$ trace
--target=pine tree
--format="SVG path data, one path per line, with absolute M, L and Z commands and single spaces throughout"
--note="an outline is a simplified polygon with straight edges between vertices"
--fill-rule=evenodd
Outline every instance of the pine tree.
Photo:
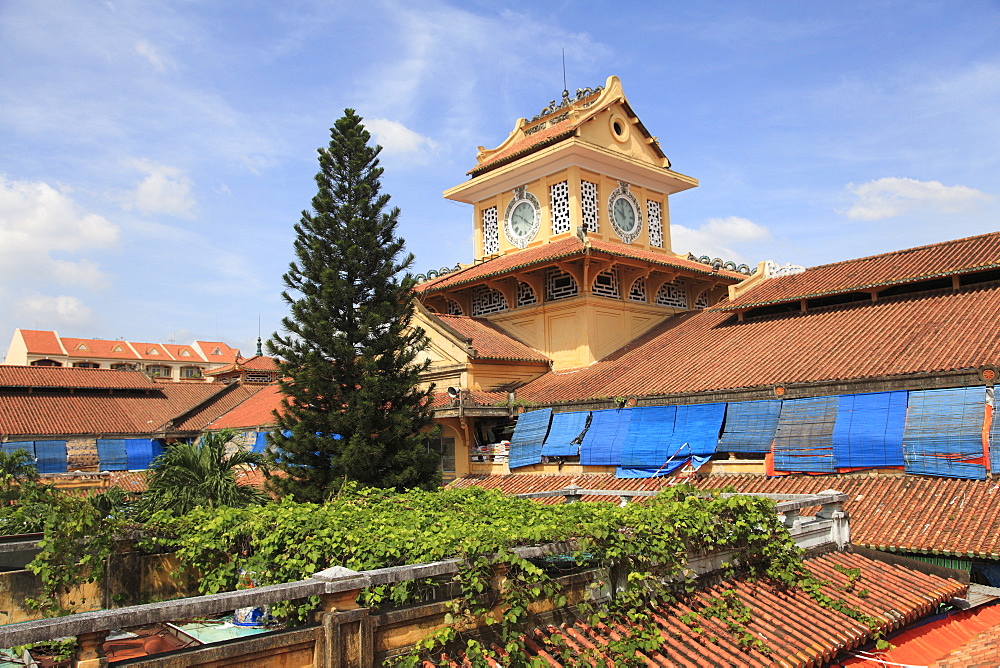
M 415 307 L 414 280 L 406 271 L 414 258 L 409 254 L 398 260 L 405 243 L 396 236 L 399 208 L 386 210 L 390 197 L 380 192 L 379 146 L 369 147 L 370 136 L 352 108 L 332 127 L 329 147 L 319 149 L 318 192 L 296 226 L 295 259 L 283 277 L 287 290 L 281 294 L 290 307 L 290 316 L 283 319 L 284 334 L 275 334 L 268 343 L 269 352 L 281 359 L 283 408 L 277 419 L 275 467 L 288 474 L 270 478 L 275 490 L 303 501 L 321 501 L 343 481 L 355 481 L 363 485 L 400 489 L 435 486 L 439 483 L 438 455 L 429 449 L 427 429 L 433 424 L 427 391 L 417 389 L 418 378 L 429 362 L 416 361 L 427 340 L 422 329 L 409 327 Z

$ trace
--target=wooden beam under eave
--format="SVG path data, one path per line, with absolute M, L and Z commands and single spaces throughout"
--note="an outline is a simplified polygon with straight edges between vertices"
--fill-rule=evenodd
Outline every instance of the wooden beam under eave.
M 620 277 L 622 294 L 626 296 L 630 294 L 635 283 L 642 278 L 648 278 L 653 272 L 653 267 L 647 267 L 643 269 L 639 269 L 631 267 L 621 267 Z M 647 298 L 650 296 L 647 293 Z
M 471 295 L 467 292 L 461 292 L 456 291 L 452 292 L 446 292 L 442 295 L 447 299 L 450 299 L 458 304 L 462 311 L 463 315 L 471 316 Z

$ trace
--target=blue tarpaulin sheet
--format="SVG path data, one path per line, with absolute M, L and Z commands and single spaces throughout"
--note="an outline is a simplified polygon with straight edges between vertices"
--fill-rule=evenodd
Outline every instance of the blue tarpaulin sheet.
M 832 440 L 838 409 L 838 396 L 785 400 L 782 404 L 774 441 L 774 468 L 779 471 L 820 472 L 836 472 Z
M 841 395 L 833 435 L 834 457 L 837 467 L 869 467 L 904 466 L 903 433 L 906 416 L 907 394 L 906 390 L 880 393 Z
M 252 451 L 256 453 L 264 453 L 269 443 L 268 436 L 268 432 L 257 432 Z
M 146 439 L 138 438 L 136 439 L 125 439 L 125 445 L 127 460 L 127 466 L 129 470 L 143 470 L 148 469 L 154 458 L 163 453 L 163 443 L 157 439 Z
M 585 465 L 621 465 L 621 451 L 628 433 L 631 417 L 634 411 L 642 409 L 623 408 L 596 411 L 592 412 L 592 420 L 581 445 L 580 456 L 580 464 Z
M 674 452 L 668 452 L 668 443 L 673 433 L 677 406 L 657 406 L 632 409 L 629 430 L 622 447 L 621 462 L 616 477 L 650 477 L 658 474 L 664 476 L 677 460 L 682 466 L 685 460 L 679 456 L 670 459 Z
M 990 468 L 993 473 L 1000 473 L 1000 416 L 995 406 L 995 398 L 990 394 L 991 405 L 993 406 L 992 413 L 992 420 L 989 435 L 989 444 Z
M 590 411 L 576 411 L 570 412 L 554 413 L 549 431 L 541 451 L 542 457 L 571 456 L 576 456 L 580 454 L 580 438 L 587 426 L 590 415 Z
M 12 454 L 18 450 L 26 450 L 33 459 L 35 457 L 34 442 L 32 441 L 25 442 L 9 442 L 3 443 L 0 447 L 5 454 Z
M 34 445 L 36 460 L 36 465 L 39 473 L 65 473 L 67 470 L 67 452 L 66 441 L 62 440 L 51 440 L 49 441 L 35 441 Z
M 551 407 L 524 413 L 519 416 L 511 440 L 509 458 L 509 467 L 513 468 L 540 463 L 542 446 L 548 433 L 552 412 Z
M 764 401 L 732 402 L 727 405 L 723 430 L 717 449 L 721 452 L 766 453 L 770 451 L 777 427 L 782 402 L 778 400 L 766 400 Z
M 982 430 L 985 413 L 985 387 L 975 387 L 910 391 L 903 440 L 906 471 L 910 473 L 972 479 L 985 479 L 986 470 L 984 465 L 969 461 L 983 456 Z
M 677 405 L 673 431 L 667 445 L 667 452 L 686 458 L 692 456 L 706 457 L 715 454 L 726 408 L 726 403 L 708 403 L 710 404 Z
M 97 439 L 97 445 L 99 464 L 100 471 L 112 471 L 127 470 L 128 462 L 125 439 Z

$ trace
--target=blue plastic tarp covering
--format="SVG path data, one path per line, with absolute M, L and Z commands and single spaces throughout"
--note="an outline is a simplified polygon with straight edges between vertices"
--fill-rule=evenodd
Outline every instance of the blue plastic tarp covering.
M 127 470 L 128 462 L 125 439 L 97 439 L 97 445 L 99 464 L 100 471 L 112 471 Z
M 837 467 L 869 467 L 904 466 L 903 435 L 906 416 L 907 394 L 906 390 L 880 393 L 841 395 L 833 435 L 834 457 Z
M 553 413 L 550 429 L 541 451 L 542 457 L 571 456 L 576 456 L 580 454 L 580 438 L 586 428 L 590 415 L 589 411 Z
M 622 446 L 621 463 L 616 477 L 650 477 L 657 474 L 661 467 L 664 471 L 679 458 L 670 456 L 678 453 L 668 452 L 668 443 L 673 433 L 677 406 L 656 406 L 632 409 L 628 433 Z M 681 458 L 681 465 L 685 461 Z
M 986 395 L 984 386 L 910 392 L 903 438 L 906 471 L 910 473 L 972 479 L 985 479 L 985 465 L 969 461 L 983 456 L 982 435 Z
M 765 400 L 763 401 L 733 402 L 727 405 L 723 430 L 717 450 L 722 452 L 769 453 L 776 431 L 782 402 L 778 400 Z
M 828 396 L 787 400 L 783 401 L 774 440 L 774 468 L 779 471 L 818 472 L 836 472 L 832 439 L 838 411 L 838 396 Z
M 143 470 L 148 469 L 154 458 L 163 452 L 163 445 L 158 439 L 148 439 L 137 438 L 133 439 L 125 439 L 125 445 L 128 470 Z
M 687 458 L 693 456 L 706 457 L 715 454 L 721 428 L 726 409 L 726 403 L 709 403 L 677 406 L 672 434 L 667 444 L 667 452 L 674 456 Z
M 18 450 L 26 450 L 33 459 L 35 457 L 34 442 L 32 441 L 25 442 L 9 442 L 3 443 L 0 447 L 5 454 L 12 454 Z
M 252 451 L 256 453 L 264 453 L 269 443 L 268 436 L 268 432 L 257 432 Z
M 629 467 L 621 466 L 616 469 L 616 478 L 627 479 L 661 477 L 671 474 L 672 473 L 686 464 L 689 459 L 685 457 L 680 457 L 657 467 Z
M 582 442 L 580 452 L 580 465 L 612 465 L 616 466 L 621 464 L 621 451 L 628 433 L 632 414 L 638 409 L 623 408 L 593 411 L 591 423 Z
M 66 441 L 62 440 L 52 440 L 50 441 L 34 441 L 34 448 L 36 459 L 36 465 L 39 473 L 65 473 L 67 470 L 67 452 Z
M 519 416 L 511 440 L 509 458 L 509 467 L 513 468 L 540 463 L 542 446 L 548 433 L 552 414 L 552 408 L 545 408 L 524 413 Z
M 990 465 L 991 471 L 995 473 L 1000 472 L 1000 417 L 995 407 L 995 401 L 994 399 L 992 414 L 992 420 L 989 435 L 989 445 Z M 993 399 L 992 394 L 988 395 Z

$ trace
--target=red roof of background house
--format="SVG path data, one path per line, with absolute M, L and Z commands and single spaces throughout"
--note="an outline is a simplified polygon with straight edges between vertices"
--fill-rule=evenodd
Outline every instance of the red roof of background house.
M 139 359 L 130 346 L 128 342 L 120 340 L 86 339 L 62 337 L 61 342 L 68 355 L 74 357 L 132 360 Z M 81 350 L 80 346 L 85 346 Z
M 837 552 L 804 561 L 807 570 L 825 583 L 820 592 L 833 600 L 841 600 L 875 619 L 875 630 L 839 611 L 821 605 L 800 589 L 783 589 L 764 581 L 732 580 L 698 590 L 690 599 L 651 611 L 663 638 L 658 651 L 639 655 L 650 665 L 734 667 L 782 665 L 803 668 L 824 665 L 845 650 L 856 648 L 871 640 L 875 632 L 890 632 L 933 613 L 937 605 L 965 593 L 965 584 L 849 553 Z M 564 648 L 576 659 L 595 649 L 599 652 L 624 629 L 578 622 L 538 629 L 525 641 L 529 652 L 551 666 L 560 666 Z M 753 638 L 761 639 L 770 652 L 742 648 L 724 623 L 706 615 L 686 624 L 681 617 L 712 604 L 727 591 L 734 591 L 738 599 L 751 610 L 751 620 L 744 626 Z M 450 665 L 464 665 L 459 661 Z
M 274 424 L 273 412 L 281 410 L 281 402 L 284 396 L 277 384 L 271 384 L 262 387 L 250 397 L 206 426 L 205 428 L 214 430 L 228 428 L 242 429 L 260 427 L 268 427 Z
M 0 388 L 64 388 L 87 389 L 151 389 L 158 386 L 142 373 L 134 371 L 121 371 L 106 369 L 92 369 L 65 367 L 45 367 L 0 365 Z
M 173 361 L 173 357 L 167 347 L 163 344 L 139 342 L 130 342 L 132 346 L 140 358 L 146 360 L 152 360 Z
M 475 359 L 518 360 L 548 362 L 548 358 L 538 351 L 516 339 L 486 319 L 440 314 L 430 314 L 472 341 L 471 346 L 476 352 Z
M 21 335 L 29 354 L 52 355 L 62 355 L 66 353 L 61 347 L 59 339 L 55 331 L 50 331 L 30 330 L 20 329 Z
M 997 623 L 955 649 L 929 666 L 929 668 L 995 668 L 1000 665 L 1000 623 Z M 988 610 L 991 617 L 995 620 L 1000 612 L 1000 606 L 991 606 Z M 987 616 L 984 609 L 982 616 Z M 965 625 L 969 625 L 967 621 L 963 620 Z
M 247 385 L 233 384 L 224 386 L 228 389 L 214 395 L 205 401 L 205 403 L 193 409 L 174 422 L 172 429 L 178 431 L 200 431 L 207 428 L 209 424 L 264 389 L 264 385 Z
M 1000 360 L 1000 339 L 996 331 L 1000 316 L 1000 288 L 992 287 L 950 293 L 903 297 L 750 320 L 738 324 L 734 315 L 717 311 L 686 312 L 670 317 L 633 342 L 600 361 L 574 373 L 546 374 L 517 390 L 520 398 L 539 403 L 555 403 L 595 397 L 684 393 L 839 379 L 855 379 L 976 368 Z
M 158 432 L 170 420 L 190 410 L 227 387 L 218 384 L 202 383 L 155 384 L 155 390 L 139 393 L 91 392 L 5 392 L 2 396 L 3 410 L 0 410 L 0 434 L 12 436 L 145 434 Z
M 162 344 L 162 347 L 166 349 L 170 356 L 176 360 L 182 362 L 189 361 L 193 363 L 203 362 L 207 361 L 191 345 L 173 344 Z
M 416 286 L 416 290 L 423 293 L 445 288 L 451 288 L 516 270 L 585 252 L 586 248 L 578 237 L 571 236 L 565 238 L 517 251 L 460 269 Z M 714 272 L 710 266 L 663 252 L 656 252 L 615 242 L 590 239 L 590 255 L 601 254 L 639 260 L 699 274 L 721 276 L 728 279 L 743 280 L 746 276 L 726 270 Z
M 1000 482 L 912 476 L 866 475 L 791 475 L 771 478 L 759 475 L 703 475 L 690 477 L 687 482 L 704 489 L 720 489 L 730 486 L 741 492 L 777 494 L 811 494 L 832 489 L 848 494 L 851 498 L 843 505 L 850 515 L 852 543 L 874 549 L 1000 559 Z M 453 481 L 451 487 L 481 486 L 513 494 L 558 490 L 573 484 L 585 489 L 616 490 L 657 490 L 675 481 L 671 478 L 619 479 L 610 474 L 588 474 L 573 476 L 511 474 L 492 476 L 471 476 Z M 614 497 L 589 496 L 585 500 L 618 500 Z M 562 496 L 542 500 L 547 503 L 561 503 Z
M 1000 232 L 987 234 L 815 267 L 798 274 L 765 280 L 732 301 L 721 306 L 724 310 L 742 309 L 785 301 L 791 301 L 831 294 L 866 290 L 872 288 L 1000 267 Z
M 205 360 L 211 362 L 234 362 L 239 354 L 239 350 L 231 347 L 222 342 L 216 342 L 196 341 L 197 346 L 203 351 Z M 213 354 L 217 348 L 221 352 L 218 354 Z

